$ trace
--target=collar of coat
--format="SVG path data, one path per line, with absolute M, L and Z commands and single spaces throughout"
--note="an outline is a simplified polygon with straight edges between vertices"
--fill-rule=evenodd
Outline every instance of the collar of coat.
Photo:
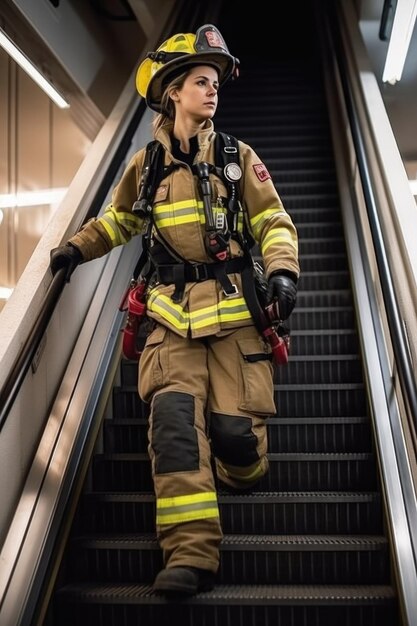
M 199 148 L 200 150 L 204 150 L 210 142 L 214 135 L 214 126 L 212 120 L 207 120 L 204 127 L 198 132 L 197 136 Z M 156 139 L 161 142 L 161 143 L 167 151 L 171 153 L 171 133 L 173 129 L 173 122 L 171 121 L 163 125 L 156 133 L 155 138 Z

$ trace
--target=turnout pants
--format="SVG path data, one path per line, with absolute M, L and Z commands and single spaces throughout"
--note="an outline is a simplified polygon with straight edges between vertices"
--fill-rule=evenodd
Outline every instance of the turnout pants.
M 254 327 L 246 327 L 199 339 L 182 338 L 162 325 L 157 325 L 148 338 L 139 362 L 139 393 L 142 400 L 151 404 L 148 438 L 156 500 L 156 522 L 158 539 L 163 552 L 165 566 L 193 566 L 217 572 L 219 562 L 219 547 L 222 537 L 213 467 L 215 462 L 218 478 L 232 488 L 249 488 L 267 472 L 267 440 L 265 419 L 275 413 L 273 390 L 273 367 L 269 358 L 269 349 Z

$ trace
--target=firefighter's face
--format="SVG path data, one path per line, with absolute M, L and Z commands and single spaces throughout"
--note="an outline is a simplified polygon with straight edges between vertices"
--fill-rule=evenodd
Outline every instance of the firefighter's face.
M 176 89 L 171 93 L 171 97 L 174 102 L 176 109 L 176 117 L 179 115 L 189 116 L 200 122 L 212 118 L 216 112 L 218 101 L 218 90 L 219 86 L 217 70 L 214 67 L 206 65 L 200 65 L 192 68 L 187 76 L 181 89 Z

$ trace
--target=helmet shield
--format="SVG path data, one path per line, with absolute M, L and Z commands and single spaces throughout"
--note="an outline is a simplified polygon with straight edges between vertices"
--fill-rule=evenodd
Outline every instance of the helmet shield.
M 200 27 L 197 31 L 194 45 L 196 52 L 210 52 L 217 51 L 223 53 L 229 54 L 229 51 L 223 38 L 219 31 L 215 26 L 209 24 Z
M 182 33 L 175 35 L 163 42 L 155 52 L 149 52 L 139 67 L 136 76 L 136 87 L 141 96 L 145 97 L 148 106 L 157 112 L 161 112 L 161 97 L 166 86 L 176 75 L 194 65 L 213 65 L 219 73 L 219 84 L 222 85 L 231 75 L 238 64 L 238 60 L 230 54 L 223 38 L 217 28 L 209 23 L 200 27 L 195 34 L 189 33 Z

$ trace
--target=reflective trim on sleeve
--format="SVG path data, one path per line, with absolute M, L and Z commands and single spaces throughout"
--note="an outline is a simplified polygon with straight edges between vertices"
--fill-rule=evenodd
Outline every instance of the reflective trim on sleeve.
M 277 207 L 266 210 L 251 218 L 250 217 L 250 222 L 253 233 L 257 241 L 259 241 L 259 238 L 266 221 L 278 214 L 284 214 L 285 212 L 284 207 Z
M 202 492 L 202 493 L 157 499 L 156 504 L 157 513 L 155 522 L 159 525 L 179 523 L 198 519 L 219 518 L 219 512 L 216 492 Z
M 103 226 L 111 240 L 113 247 L 129 242 L 132 236 L 139 234 L 142 230 L 142 220 L 129 212 L 116 211 L 113 205 L 108 205 L 104 213 L 98 220 Z
M 287 228 L 283 227 L 281 228 L 275 228 L 268 231 L 267 236 L 263 239 L 261 247 L 262 255 L 273 245 L 278 244 L 284 244 L 289 245 L 297 251 L 298 247 L 297 239 L 294 238 L 291 233 Z

